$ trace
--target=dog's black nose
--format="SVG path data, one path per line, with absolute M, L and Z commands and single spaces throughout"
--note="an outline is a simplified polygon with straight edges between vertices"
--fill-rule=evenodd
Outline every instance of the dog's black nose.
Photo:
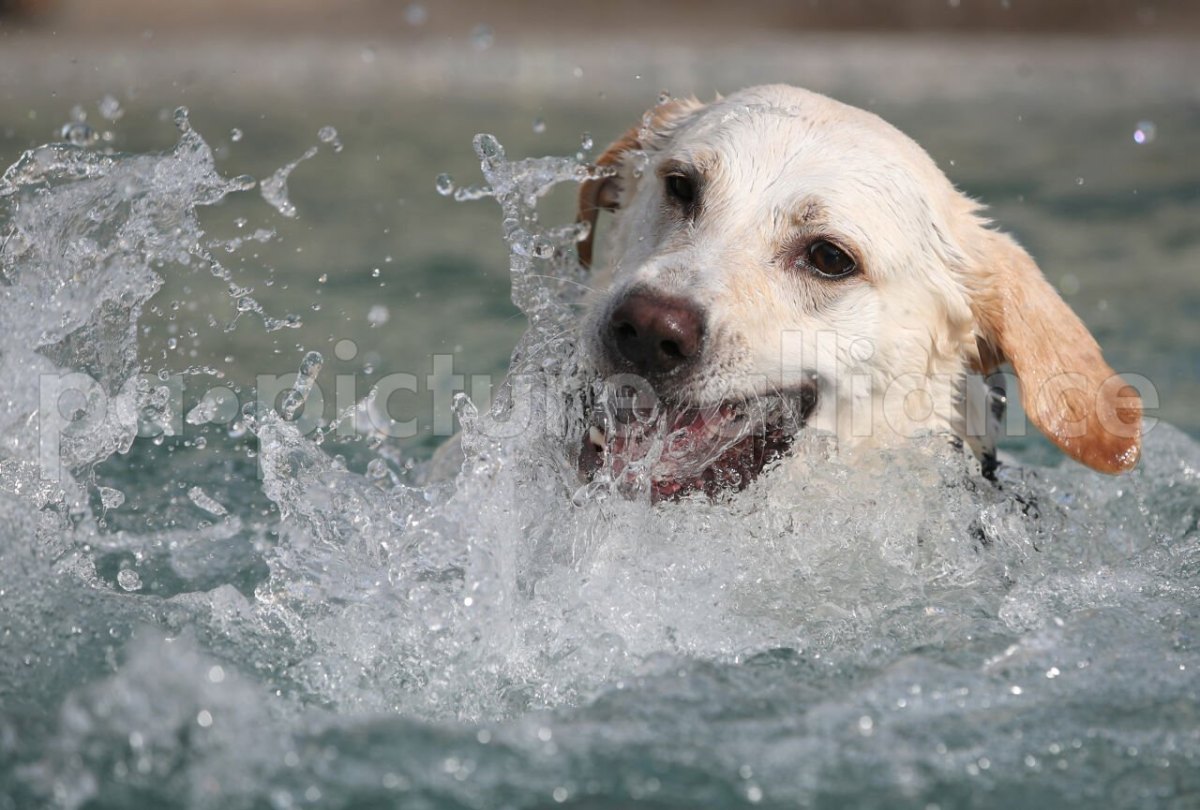
M 704 314 L 696 304 L 686 299 L 638 291 L 634 291 L 628 295 L 614 311 L 608 325 L 609 345 L 637 371 L 646 374 L 664 374 L 677 370 L 699 355 L 704 337 Z

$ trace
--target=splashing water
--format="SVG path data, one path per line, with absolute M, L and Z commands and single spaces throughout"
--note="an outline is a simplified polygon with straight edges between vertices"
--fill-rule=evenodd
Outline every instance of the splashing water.
M 273 206 L 282 216 L 293 218 L 297 215 L 297 210 L 290 200 L 288 194 L 288 180 L 293 171 L 303 162 L 312 158 L 317 154 L 317 147 L 309 147 L 299 158 L 282 167 L 269 177 L 261 182 L 260 189 L 263 199 Z M 328 142 L 336 141 L 337 137 L 335 131 Z
M 386 442 L 359 475 L 300 428 L 323 358 L 306 354 L 281 407 L 247 406 L 239 420 L 253 463 L 213 462 L 173 476 L 193 524 L 140 532 L 103 523 L 117 496 L 93 485 L 96 466 L 119 460 L 142 434 L 179 421 L 136 341 L 140 315 L 168 275 L 205 271 L 225 283 L 238 311 L 262 311 L 215 258 L 196 211 L 255 185 L 217 172 L 211 151 L 181 113 L 179 144 L 164 154 L 116 155 L 60 143 L 29 151 L 4 174 L 0 295 L 0 515 L 4 525 L 0 554 L 0 806 L 400 807 L 692 806 L 1010 806 L 1016 796 L 1040 805 L 1185 806 L 1200 790 L 1196 633 L 1200 630 L 1200 448 L 1166 425 L 1149 433 L 1143 467 L 1115 480 L 1077 469 L 1003 468 L 999 487 L 977 480 L 960 457 L 932 447 L 846 463 L 814 451 L 732 498 L 652 506 L 579 485 L 568 452 L 581 435 L 572 330 L 584 278 L 573 257 L 580 226 L 542 227 L 536 204 L 555 184 L 585 180 L 597 171 L 571 156 L 510 160 L 493 136 L 474 139 L 486 185 L 448 190 L 458 199 L 495 199 L 510 252 L 513 300 L 530 321 L 505 386 L 487 410 L 460 396 L 463 457 L 447 479 L 428 466 L 422 486 L 394 476 Z M 70 374 L 97 381 L 76 403 L 47 400 L 42 386 Z M 261 185 L 264 198 L 287 216 L 290 163 Z M 186 410 L 186 425 L 200 424 L 230 405 L 217 395 Z M 211 496 L 231 476 L 263 500 Z M 93 399 L 111 399 L 103 417 L 91 418 Z M 45 427 L 58 427 L 58 445 L 46 448 Z

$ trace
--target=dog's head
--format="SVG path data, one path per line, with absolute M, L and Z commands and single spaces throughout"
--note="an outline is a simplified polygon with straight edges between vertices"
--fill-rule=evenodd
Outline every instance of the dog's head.
M 794 87 L 764 85 L 704 105 L 692 99 L 662 103 L 607 150 L 597 162 L 613 173 L 581 187 L 580 219 L 594 226 L 579 248 L 581 263 L 591 265 L 598 211 L 617 214 L 579 339 L 596 376 L 616 381 L 610 391 L 638 391 L 628 418 L 595 426 L 584 441 L 582 467 L 648 465 L 657 498 L 703 487 L 744 486 L 771 459 L 785 453 L 796 430 L 805 425 L 830 431 L 843 443 L 885 443 L 923 431 L 945 431 L 967 439 L 963 380 L 1010 362 L 1020 380 L 1024 407 L 1032 422 L 1071 457 L 1105 473 L 1128 470 L 1139 458 L 1141 399 L 1105 363 L 1095 340 L 1048 283 L 1027 253 L 979 216 L 979 205 L 957 191 L 918 144 L 873 114 Z

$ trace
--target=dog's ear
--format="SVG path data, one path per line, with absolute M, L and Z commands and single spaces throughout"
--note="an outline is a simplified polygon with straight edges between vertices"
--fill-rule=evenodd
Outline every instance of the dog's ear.
M 606 149 L 595 162 L 598 167 L 616 170 L 617 174 L 584 181 L 580 188 L 578 204 L 577 222 L 589 224 L 588 233 L 578 244 L 579 263 L 586 269 L 591 266 L 597 218 L 600 210 L 615 211 L 620 207 L 622 194 L 628 190 L 622 188 L 621 169 L 626 159 L 634 153 L 652 149 L 658 140 L 690 113 L 704 106 L 698 100 L 691 98 L 665 101 L 647 112 L 640 123 L 632 127 Z
M 1142 406 L 1137 390 L 1125 383 L 1105 362 L 1095 339 L 1045 278 L 1031 257 L 1009 236 L 979 226 L 968 277 L 974 315 L 979 326 L 982 346 L 979 371 L 987 373 L 1006 359 L 1012 366 L 1020 382 L 1022 406 L 1035 426 L 1068 455 L 1091 468 L 1106 473 L 1121 473 L 1134 467 L 1139 459 Z

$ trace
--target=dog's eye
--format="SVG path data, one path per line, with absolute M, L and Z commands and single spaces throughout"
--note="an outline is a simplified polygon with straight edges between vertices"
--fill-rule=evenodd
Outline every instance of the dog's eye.
M 853 273 L 856 269 L 856 263 L 851 256 L 836 245 L 826 240 L 816 240 L 809 246 L 807 253 L 808 263 L 820 276 L 832 279 L 843 278 Z
M 682 174 L 673 174 L 665 176 L 665 187 L 667 196 L 689 209 L 695 205 L 697 197 L 695 184 L 692 178 Z

